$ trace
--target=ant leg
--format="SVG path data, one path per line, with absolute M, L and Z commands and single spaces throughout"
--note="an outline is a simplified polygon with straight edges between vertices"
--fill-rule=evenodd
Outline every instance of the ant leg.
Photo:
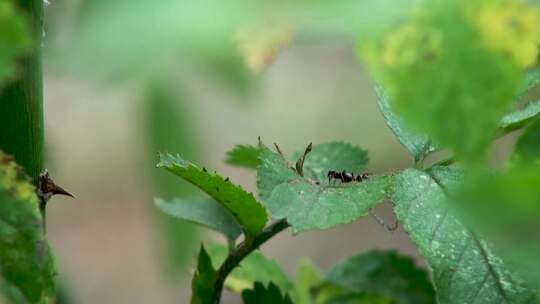
M 382 226 L 386 228 L 387 230 L 391 232 L 395 231 L 398 227 L 398 221 L 396 220 L 393 226 L 391 226 L 385 223 L 386 222 L 375 213 L 371 210 L 369 210 L 369 214 Z

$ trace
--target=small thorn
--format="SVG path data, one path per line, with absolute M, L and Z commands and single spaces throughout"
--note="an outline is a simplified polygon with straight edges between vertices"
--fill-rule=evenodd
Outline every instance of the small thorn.
M 40 175 L 39 192 L 41 197 L 46 201 L 51 197 L 55 195 L 62 195 L 71 197 L 75 199 L 75 196 L 60 186 L 56 184 L 49 174 L 47 170 L 44 170 Z
M 75 196 L 61 187 L 57 185 L 56 186 L 53 190 L 53 195 L 61 195 L 68 196 L 73 198 L 77 198 Z
M 313 147 L 312 142 L 310 142 L 306 149 L 305 153 L 306 155 L 311 152 Z
M 274 143 L 274 145 L 278 153 L 283 156 L 283 154 L 280 148 L 277 143 Z
M 306 148 L 303 155 L 297 160 L 296 165 L 295 167 L 297 172 L 300 176 L 304 176 L 303 171 L 304 162 L 306 157 L 312 150 L 312 144 L 310 141 L 310 143 Z
M 42 226 L 43 232 L 46 236 L 47 231 L 46 210 L 46 206 L 51 197 L 55 195 L 62 195 L 69 196 L 75 199 L 75 196 L 55 183 L 45 168 L 40 175 L 39 181 L 39 185 L 38 189 L 37 194 L 40 200 L 39 205 L 40 212 L 42 217 Z
M 228 181 L 230 180 L 228 176 L 225 180 L 225 182 L 230 182 Z

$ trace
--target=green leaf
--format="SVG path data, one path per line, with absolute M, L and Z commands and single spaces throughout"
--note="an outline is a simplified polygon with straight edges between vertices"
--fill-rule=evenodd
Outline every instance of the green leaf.
M 503 257 L 506 262 L 515 267 L 528 282 L 533 283 L 540 288 L 540 264 L 536 261 L 540 255 L 540 236 L 536 233 L 531 233 L 540 229 L 540 188 L 534 185 L 540 185 L 540 167 L 539 163 L 519 162 L 504 171 L 477 172 L 469 175 L 467 180 L 458 191 L 458 199 L 453 200 L 454 205 L 460 207 L 461 214 L 469 226 L 473 227 L 493 242 L 494 250 Z
M 10 158 L 0 151 L 0 291 L 5 292 L 4 296 L 12 303 L 49 303 L 53 301 L 55 290 L 54 278 L 55 274 L 53 257 L 42 229 L 42 219 L 38 207 L 38 199 L 35 193 L 35 189 L 21 170 Z
M 249 169 L 255 169 L 259 166 L 260 162 L 259 160 L 260 148 L 255 146 L 249 145 L 236 145 L 233 149 L 227 152 L 227 158 L 225 162 L 231 165 L 248 168 Z
M 139 131 L 145 138 L 146 158 L 144 175 L 156 196 L 167 199 L 192 196 L 198 190 L 193 188 L 188 182 L 179 181 L 177 177 L 164 171 L 153 168 L 156 151 L 175 151 L 187 158 L 194 160 L 201 155 L 197 141 L 197 128 L 194 128 L 194 117 L 190 107 L 193 103 L 194 97 L 182 92 L 182 87 L 175 79 L 154 77 L 150 79 L 144 88 L 144 94 L 141 102 L 142 108 L 140 112 L 144 116 Z M 185 274 L 199 246 L 201 237 L 201 230 L 194 224 L 184 221 L 180 221 L 155 210 L 154 216 L 156 216 L 161 248 L 164 254 L 164 258 L 160 260 L 163 271 L 173 279 Z
M 340 287 L 348 293 L 354 293 L 358 294 L 365 293 L 380 295 L 388 299 L 392 299 L 399 303 L 421 304 L 422 303 L 435 303 L 435 292 L 430 282 L 426 271 L 417 267 L 414 260 L 409 257 L 401 255 L 394 251 L 374 251 L 350 257 L 334 266 L 325 278 L 322 284 L 328 284 Z
M 259 192 L 268 211 L 274 219 L 285 219 L 292 227 L 294 232 L 298 232 L 316 229 L 326 229 L 337 225 L 351 222 L 365 214 L 378 202 L 384 198 L 391 183 L 391 178 L 387 176 L 372 176 L 367 181 L 344 184 L 329 185 L 301 177 L 292 169 L 283 157 L 262 146 L 261 165 L 258 170 L 258 182 Z M 323 172 L 334 165 L 343 166 L 345 161 L 339 161 L 339 155 L 328 148 L 336 145 L 339 151 L 347 151 L 344 157 L 357 157 L 364 154 L 358 149 L 350 148 L 342 149 L 348 145 L 338 144 L 327 144 L 316 154 L 318 159 L 324 159 L 322 152 L 328 153 L 328 158 L 336 162 L 325 162 L 324 166 L 317 166 L 315 162 L 307 164 L 306 168 L 313 166 L 310 170 L 314 172 Z M 346 163 L 359 165 L 365 162 L 354 159 Z M 306 162 L 311 162 L 308 155 Z
M 387 90 L 392 102 L 392 107 L 412 129 L 428 136 L 438 148 L 449 148 L 456 154 L 457 158 L 467 163 L 475 163 L 484 161 L 490 142 L 501 118 L 510 108 L 521 83 L 522 75 L 519 67 L 510 57 L 485 47 L 477 26 L 471 19 L 471 14 L 481 14 L 477 10 L 483 6 L 471 5 L 464 8 L 464 4 L 458 1 L 424 1 L 417 6 L 416 13 L 396 25 L 395 29 L 382 36 L 376 41 L 360 48 L 364 58 L 372 65 L 372 70 Z M 456 48 L 457 44 L 464 47 Z
M 519 138 L 515 145 L 514 150 L 511 157 L 511 162 L 515 164 L 520 163 L 532 162 L 536 162 L 540 161 L 540 120 L 538 117 L 533 123 L 526 128 L 524 132 Z
M 396 215 L 418 248 L 419 252 L 424 256 L 433 272 L 433 280 L 437 291 L 438 303 L 442 304 L 449 303 L 522 303 L 529 299 L 530 295 L 519 278 L 508 269 L 501 259 L 493 254 L 491 249 L 486 242 L 469 230 L 449 207 L 446 196 L 449 189 L 453 189 L 459 185 L 462 177 L 460 172 L 452 168 L 436 167 L 427 172 L 423 172 L 415 169 L 408 169 L 396 176 L 394 200 Z
M 213 266 L 210 258 L 203 245 L 201 247 L 198 258 L 197 268 L 192 281 L 192 293 L 191 304 L 212 304 L 212 296 L 214 283 L 217 277 L 217 273 Z
M 327 229 L 340 224 L 349 223 L 364 215 L 377 203 L 384 199 L 391 182 L 391 178 L 387 176 L 372 176 L 367 181 L 340 186 L 321 186 L 301 178 L 288 182 L 284 182 L 275 188 L 268 199 L 263 202 L 274 219 L 286 219 L 295 233 L 317 229 Z
M 140 0 L 136 2 L 125 0 L 119 0 L 112 2 L 104 0 L 95 0 L 82 2 L 72 14 L 76 21 L 69 24 L 71 30 L 60 38 L 51 41 L 48 59 L 58 65 L 78 74 L 82 73 L 103 81 L 109 86 L 111 82 L 140 80 L 145 81 L 150 74 L 170 75 L 170 73 L 180 73 L 187 77 L 195 71 L 204 74 L 203 79 L 212 81 L 219 86 L 235 90 L 239 93 L 248 93 L 257 82 L 243 62 L 233 38 L 235 31 L 253 15 L 253 8 L 244 0 L 232 0 L 226 7 L 218 0 L 199 2 L 181 2 L 173 0 L 162 0 L 158 2 L 149 0 Z M 212 16 L 208 13 L 217 9 L 220 13 Z M 176 69 L 177 64 L 183 65 L 183 69 Z
M 235 292 L 240 293 L 244 290 L 253 288 L 255 282 L 260 282 L 266 285 L 272 282 L 278 286 L 282 290 L 287 293 L 291 291 L 294 286 L 282 269 L 276 262 L 265 257 L 262 253 L 255 251 L 249 255 L 241 262 L 239 266 L 235 268 L 227 278 L 224 285 Z M 214 244 L 210 246 L 208 251 L 212 260 L 213 265 L 217 266 L 222 264 L 226 257 L 228 252 L 224 246 Z
M 25 19 L 22 16 L 15 8 L 11 1 L 1 1 L 0 4 L 0 82 L 6 77 L 13 75 L 14 71 L 14 67 L 13 62 L 16 56 L 29 48 L 31 43 L 30 39 L 28 26 Z
M 208 194 L 230 212 L 234 217 L 248 236 L 253 236 L 260 232 L 266 224 L 267 218 L 266 212 L 262 206 L 258 203 L 252 194 L 247 192 L 240 187 L 224 179 L 216 173 L 212 174 L 185 160 L 179 156 L 175 156 L 168 154 L 161 154 L 158 167 L 164 167 L 169 171 L 181 177 L 187 181 L 195 185 Z
M 164 213 L 175 217 L 184 220 L 205 226 L 223 234 L 230 240 L 232 241 L 236 240 L 241 233 L 241 228 L 229 211 L 213 199 L 205 198 L 181 199 L 177 198 L 168 202 L 158 198 L 159 199 L 155 199 L 155 205 Z
M 284 182 L 296 179 L 298 176 L 295 171 L 293 171 L 285 159 L 280 155 L 271 151 L 271 150 L 262 144 L 260 144 L 261 153 L 260 154 L 260 165 L 257 170 L 257 184 L 259 195 L 265 201 L 270 195 L 274 188 Z
M 540 101 L 534 101 L 529 103 L 523 108 L 505 115 L 501 120 L 499 127 L 503 129 L 506 132 L 512 131 L 520 128 L 524 126 L 530 122 L 537 117 L 540 112 Z
M 360 173 L 364 170 L 368 161 L 367 151 L 348 143 L 340 142 L 331 142 L 323 144 L 315 145 L 305 159 L 304 164 L 304 175 L 309 178 L 319 181 L 323 181 L 327 180 L 327 175 L 329 170 L 342 171 L 344 170 L 349 172 Z M 295 156 L 300 156 L 304 151 L 295 154 Z
M 436 150 L 434 146 L 432 146 L 431 141 L 427 136 L 424 136 L 410 130 L 405 124 L 401 118 L 397 116 L 393 110 L 388 94 L 385 91 L 380 85 L 376 85 L 375 88 L 379 108 L 383 115 L 387 125 L 394 133 L 403 146 L 407 148 L 414 158 L 415 162 L 421 161 L 427 154 Z
M 328 292 L 328 294 L 321 298 L 317 299 L 317 304 L 381 304 L 397 304 L 400 302 L 396 302 L 378 295 L 361 293 L 362 294 L 354 293 L 346 293 L 339 289 L 333 290 L 329 290 L 327 286 L 322 292 Z
M 518 99 L 522 97 L 524 95 L 530 90 L 536 87 L 540 82 L 540 67 L 536 67 L 531 69 L 525 73 L 525 79 L 521 88 L 518 94 Z
M 301 259 L 297 267 L 295 283 L 294 285 L 294 289 L 292 294 L 293 298 L 293 302 L 297 304 L 311 304 L 312 302 L 311 290 L 319 283 L 321 279 L 321 275 L 319 271 L 312 263 L 309 259 Z
M 242 293 L 243 304 L 292 304 L 291 299 L 286 295 L 282 295 L 278 287 L 271 282 L 266 288 L 262 283 L 256 282 L 253 290 L 244 290 Z

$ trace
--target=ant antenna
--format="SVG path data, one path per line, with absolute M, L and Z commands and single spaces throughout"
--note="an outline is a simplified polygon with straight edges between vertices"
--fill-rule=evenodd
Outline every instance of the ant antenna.
M 370 208 L 369 213 L 381 226 L 385 227 L 388 231 L 392 232 L 396 230 L 398 227 L 398 223 L 397 218 L 393 226 L 388 225 L 388 224 L 374 212 L 373 212 Z

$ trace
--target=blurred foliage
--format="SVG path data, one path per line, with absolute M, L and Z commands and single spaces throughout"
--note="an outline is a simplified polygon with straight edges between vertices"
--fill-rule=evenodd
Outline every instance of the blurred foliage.
M 265 1 L 231 0 L 225 5 L 220 0 L 186 1 L 165 0 L 161 1 L 142 0 L 128 1 L 80 0 L 78 6 L 69 1 L 58 3 L 53 2 L 49 10 L 54 11 L 48 21 L 51 25 L 47 41 L 47 52 L 50 64 L 80 74 L 93 76 L 104 84 L 115 83 L 119 81 L 147 79 L 151 75 L 160 74 L 165 70 L 175 70 L 185 77 L 202 74 L 202 79 L 213 79 L 237 92 L 248 93 L 258 80 L 253 74 L 258 74 L 272 62 L 279 51 L 297 36 L 309 39 L 320 36 L 353 37 L 379 31 L 388 17 L 403 13 L 404 8 L 412 6 L 403 4 L 412 1 L 358 1 L 354 0 L 322 1 Z M 64 22 L 59 21 L 58 11 L 71 12 L 71 18 L 63 18 Z
M 459 158 L 470 163 L 484 160 L 489 143 L 500 119 L 510 107 L 522 81 L 521 69 L 531 66 L 536 60 L 535 53 L 530 51 L 530 45 L 536 44 L 538 35 L 537 12 L 531 7 L 519 5 L 517 1 L 495 1 L 467 2 L 447 0 L 421 2 L 416 11 L 386 33 L 367 41 L 360 41 L 359 52 L 375 75 L 387 89 L 397 112 L 415 129 L 432 137 L 436 144 L 453 150 Z M 495 41 L 501 33 L 496 31 L 499 27 L 509 39 Z M 508 43 L 510 37 L 517 43 Z M 528 46 L 526 50 L 519 47 L 524 45 Z M 513 30 L 514 23 L 519 30 Z
M 279 50 L 291 42 L 293 32 L 291 26 L 284 24 L 266 24 L 257 28 L 242 28 L 237 31 L 235 35 L 238 45 L 239 50 L 243 57 L 247 65 L 254 73 L 259 74 L 270 65 L 274 61 Z
M 509 169 L 495 172 L 478 172 L 471 174 L 463 184 L 458 194 L 454 200 L 461 208 L 463 218 L 467 219 L 469 224 L 488 237 L 493 243 L 496 249 L 505 257 L 505 261 L 516 266 L 529 281 L 540 286 L 540 267 L 537 262 L 537 258 L 540 254 L 540 238 L 536 232 L 540 230 L 540 188 L 540 167 L 538 163 L 530 163 L 520 162 Z M 534 145 L 540 144 L 537 140 Z
M 50 38 L 48 54 L 54 64 L 79 74 L 92 76 L 104 84 L 122 82 L 128 80 L 146 80 L 154 75 L 162 76 L 162 72 L 174 70 L 185 76 L 192 75 L 193 71 L 201 71 L 206 78 L 215 79 L 230 88 L 243 93 L 247 92 L 254 83 L 254 79 L 244 64 L 233 39 L 235 25 L 247 21 L 250 5 L 242 1 L 232 1 L 225 5 L 218 1 L 177 1 L 171 0 L 159 1 L 143 0 L 131 1 L 122 0 L 113 2 L 107 1 L 82 1 L 76 10 L 70 29 L 56 27 L 58 39 Z
M 529 162 L 537 164 L 540 164 L 540 118 L 536 118 L 532 124 L 526 128 L 523 134 L 519 138 L 515 146 L 512 156 L 511 161 L 514 163 L 518 163 L 526 164 Z M 534 168 L 539 168 L 533 165 Z
M 0 0 L 0 81 L 4 80 L 7 77 L 12 76 L 16 71 L 12 61 L 23 51 L 28 49 L 31 44 L 29 29 L 28 25 L 24 17 L 17 10 L 11 0 Z
M 540 35 L 540 15 L 536 8 L 519 1 L 486 1 L 484 5 L 480 5 L 478 12 L 474 12 L 472 17 L 476 26 L 477 26 L 484 44 L 490 49 L 501 52 L 507 55 L 521 68 L 527 68 L 532 66 L 536 63 L 538 55 L 538 39 Z
M 503 134 L 522 128 L 536 119 L 540 113 L 540 101 L 534 101 L 529 103 L 528 103 L 522 108 L 503 116 L 501 120 L 499 133 Z
M 389 301 L 402 304 L 419 304 L 423 303 L 430 304 L 435 303 L 435 292 L 426 271 L 417 267 L 412 259 L 392 251 L 371 251 L 364 254 L 356 255 L 348 258 L 333 267 L 315 290 L 315 297 L 326 297 L 331 294 L 330 300 L 346 296 L 350 299 L 363 300 L 370 299 L 374 294 Z
M 305 258 L 299 261 L 296 271 L 296 275 L 294 283 L 294 291 L 292 294 L 293 302 L 299 304 L 308 304 L 312 303 L 312 291 L 315 286 L 321 281 L 322 276 L 319 270 L 312 263 L 309 259 Z
M 160 82 L 155 81 L 148 84 L 142 102 L 143 127 L 141 129 L 146 139 L 147 159 L 155 159 L 159 151 L 171 151 L 180 152 L 193 158 L 197 157 L 199 151 L 192 120 L 186 98 L 176 91 L 170 83 L 164 80 Z M 162 237 L 166 255 L 166 264 L 169 274 L 175 274 L 184 272 L 193 255 L 200 237 L 198 231 L 194 225 L 159 213 L 159 222 L 163 232 Z M 148 164 L 148 176 L 157 196 L 167 199 L 175 197 L 186 197 L 193 192 L 192 188 L 186 183 L 160 170 L 154 169 L 153 162 Z
M 227 156 L 226 163 L 235 166 L 242 167 L 250 169 L 255 169 L 260 165 L 259 156 L 260 150 L 258 147 L 249 145 L 236 145 L 233 149 L 227 152 Z
M 41 215 L 38 208 L 38 198 L 35 193 L 35 188 L 30 184 L 29 179 L 15 163 L 12 158 L 0 151 L 0 283 L 0 291 L 9 303 L 49 303 L 53 301 L 55 293 L 54 277 L 55 273 L 53 258 L 43 232 Z
M 519 93 L 518 97 L 523 97 L 523 94 L 537 86 L 540 82 L 540 67 L 537 66 L 527 71 L 525 75 L 525 79 L 521 89 Z

